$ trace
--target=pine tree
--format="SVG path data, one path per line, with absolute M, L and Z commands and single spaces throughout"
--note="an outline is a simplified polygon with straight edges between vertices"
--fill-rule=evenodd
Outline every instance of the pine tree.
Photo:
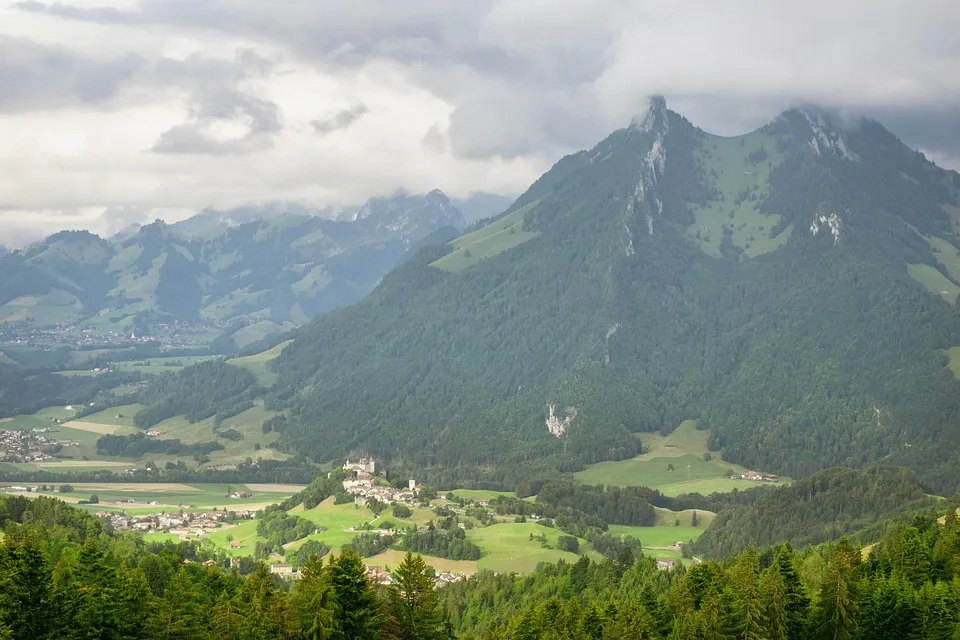
M 810 599 L 802 582 L 795 564 L 793 551 L 789 545 L 783 545 L 774 559 L 774 564 L 783 580 L 786 591 L 785 607 L 787 614 L 787 640 L 804 640 L 810 617 Z
M 821 637 L 825 640 L 852 640 L 856 631 L 857 602 L 853 580 L 853 563 L 844 540 L 832 554 L 828 562 L 819 600 L 821 608 L 820 623 Z
M 733 596 L 733 604 L 737 617 L 737 632 L 736 637 L 745 640 L 760 640 L 766 637 L 765 633 L 763 605 L 758 586 L 759 562 L 758 556 L 751 546 L 748 550 L 739 556 L 730 571 L 730 585 Z
M 213 611 L 212 627 L 215 637 L 221 640 L 239 640 L 245 628 L 245 620 L 242 614 L 227 592 L 223 591 L 218 598 Z
M 88 540 L 79 552 L 73 573 L 73 581 L 69 586 L 77 595 L 71 635 L 78 638 L 105 639 L 118 637 L 120 624 L 119 599 L 115 597 L 117 591 L 116 574 L 107 566 L 103 555 L 92 540 Z
M 334 595 L 329 573 L 324 567 L 323 560 L 315 554 L 311 554 L 307 561 L 300 568 L 301 577 L 295 587 L 293 601 L 294 609 L 300 621 L 303 635 L 306 640 L 328 640 L 334 631 Z
M 122 565 L 118 575 L 118 581 L 120 586 L 119 603 L 121 612 L 120 619 L 120 636 L 126 638 L 132 638 L 139 637 L 145 626 L 153 606 L 154 597 L 143 573 L 139 568 L 129 569 Z
M 0 626 L 6 626 L 16 640 L 23 640 L 46 637 L 50 624 L 51 617 L 50 566 L 39 540 L 34 534 L 28 533 L 20 542 L 9 536 L 0 547 Z
M 203 640 L 209 637 L 209 611 L 205 611 L 196 587 L 189 577 L 185 569 L 181 568 L 165 590 L 163 598 L 157 603 L 147 624 L 149 636 L 157 640 Z
M 785 580 L 780 572 L 778 564 L 774 563 L 761 577 L 759 587 L 765 602 L 764 610 L 765 624 L 769 634 L 769 640 L 789 640 L 789 613 L 787 609 L 787 590 Z
M 431 575 L 431 570 L 420 555 L 415 556 L 408 551 L 404 559 L 393 573 L 394 582 L 389 589 L 389 606 L 396 637 L 402 640 L 438 640 L 445 637 L 441 614 Z
M 352 550 L 348 549 L 338 557 L 331 560 L 329 568 L 334 594 L 334 632 L 331 637 L 337 640 L 377 640 L 380 636 L 381 616 L 377 599 L 367 579 L 364 565 L 360 557 Z

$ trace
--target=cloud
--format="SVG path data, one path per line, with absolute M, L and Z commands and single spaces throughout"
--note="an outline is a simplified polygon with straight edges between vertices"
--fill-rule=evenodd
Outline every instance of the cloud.
M 107 100 L 115 95 L 123 85 L 142 70 L 146 61 L 135 55 L 127 55 L 114 58 L 95 59 L 83 56 L 61 46 L 44 46 L 32 41 L 0 33 L 0 112 L 44 108 L 57 108 L 74 105 L 90 105 Z
M 330 118 L 313 120 L 310 124 L 318 134 L 324 135 L 347 128 L 370 110 L 364 103 L 360 103 L 340 111 Z
M 666 95 L 669 105 L 703 128 L 726 135 L 750 131 L 796 103 L 815 103 L 878 118 L 903 140 L 944 163 L 960 168 L 960 38 L 960 6 L 953 0 L 927 0 L 921 7 L 906 0 L 786 3 L 743 0 L 666 3 L 653 0 L 478 0 L 464 4 L 439 0 L 278 0 L 268 3 L 257 0 L 73 0 L 6 3 L 0 0 L 0 136 L 8 146 L 0 152 L 0 202 L 45 209 L 132 204 L 144 210 L 225 205 L 249 200 L 300 199 L 319 205 L 353 202 L 400 187 L 414 191 L 440 187 L 455 196 L 474 190 L 516 193 L 561 155 L 590 145 L 629 121 L 652 93 Z M 36 174 L 47 173 L 61 188 L 49 190 Z

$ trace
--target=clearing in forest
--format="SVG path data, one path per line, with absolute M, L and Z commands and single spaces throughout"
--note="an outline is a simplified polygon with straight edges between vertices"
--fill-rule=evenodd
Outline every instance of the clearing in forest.
M 721 256 L 720 246 L 725 234 L 730 236 L 732 244 L 742 250 L 744 256 L 751 258 L 774 251 L 788 241 L 793 226 L 777 229 L 782 216 L 759 212 L 760 203 L 769 195 L 769 174 L 783 159 L 775 137 L 761 130 L 741 136 L 727 137 L 706 134 L 696 154 L 709 181 L 719 191 L 719 197 L 706 205 L 690 204 L 696 222 L 687 229 L 687 236 L 696 242 L 704 252 L 717 257 Z M 771 230 L 778 231 L 772 237 Z
M 735 488 L 741 489 L 777 484 L 726 477 L 729 469 L 738 476 L 748 471 L 745 467 L 724 461 L 720 452 L 710 452 L 707 447 L 709 431 L 696 429 L 696 421 L 689 420 L 684 422 L 671 433 L 665 436 L 657 434 L 640 434 L 644 453 L 632 459 L 592 464 L 573 475 L 579 482 L 595 485 L 631 486 L 644 486 L 659 490 L 665 495 L 674 496 L 686 493 L 701 493 L 705 495 L 715 492 L 727 492 Z

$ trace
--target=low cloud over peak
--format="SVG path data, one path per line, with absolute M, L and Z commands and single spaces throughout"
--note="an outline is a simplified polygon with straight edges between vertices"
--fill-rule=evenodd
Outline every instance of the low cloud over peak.
M 319 205 L 353 202 L 403 186 L 415 192 L 441 183 L 454 196 L 474 190 L 516 193 L 562 154 L 591 145 L 612 129 L 626 125 L 652 94 L 665 94 L 673 107 L 707 130 L 733 135 L 759 126 L 793 104 L 813 103 L 870 115 L 939 162 L 951 165 L 960 155 L 960 39 L 960 4 L 947 0 L 931 0 L 920 6 L 903 0 L 785 3 L 738 0 L 723 4 L 702 0 L 680 4 L 633 0 L 487 0 L 453 4 L 440 0 L 336 2 L 332 0 L 192 0 L 103 0 L 0 2 L 0 136 L 0 203 L 15 211 L 96 211 L 91 220 L 114 207 L 178 210 L 264 199 L 302 200 Z

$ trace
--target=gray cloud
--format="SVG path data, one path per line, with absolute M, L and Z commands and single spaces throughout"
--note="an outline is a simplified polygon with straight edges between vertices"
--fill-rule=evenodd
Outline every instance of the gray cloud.
M 310 124 L 318 134 L 324 135 L 347 128 L 365 114 L 369 112 L 369 107 L 362 102 L 339 112 L 330 118 L 313 120 Z
M 0 34 L 0 111 L 16 111 L 97 103 L 113 97 L 120 88 L 143 70 L 146 61 L 134 54 L 116 58 L 97 60 L 81 56 L 63 47 L 47 47 L 25 39 L 15 38 Z
M 624 124 L 646 94 L 665 94 L 673 105 L 687 105 L 697 124 L 726 131 L 757 125 L 797 100 L 860 110 L 869 114 L 894 113 L 906 141 L 917 146 L 927 137 L 926 113 L 937 106 L 945 112 L 960 110 L 960 41 L 954 36 L 960 24 L 960 6 L 950 0 L 928 0 L 920 12 L 907 0 L 831 2 L 818 0 L 798 5 L 738 0 L 723 6 L 709 0 L 695 0 L 687 5 L 636 0 L 566 0 L 561 2 L 488 0 L 452 4 L 443 0 L 360 0 L 346 4 L 335 0 L 289 0 L 265 4 L 256 0 L 141 0 L 132 11 L 35 2 L 19 2 L 20 9 L 69 19 L 118 24 L 159 24 L 221 32 L 280 45 L 325 69 L 347 71 L 381 59 L 399 64 L 414 82 L 455 105 L 448 132 L 451 149 L 462 158 L 511 157 L 586 146 L 611 129 Z M 948 151 L 960 151 L 960 142 L 951 142 Z

